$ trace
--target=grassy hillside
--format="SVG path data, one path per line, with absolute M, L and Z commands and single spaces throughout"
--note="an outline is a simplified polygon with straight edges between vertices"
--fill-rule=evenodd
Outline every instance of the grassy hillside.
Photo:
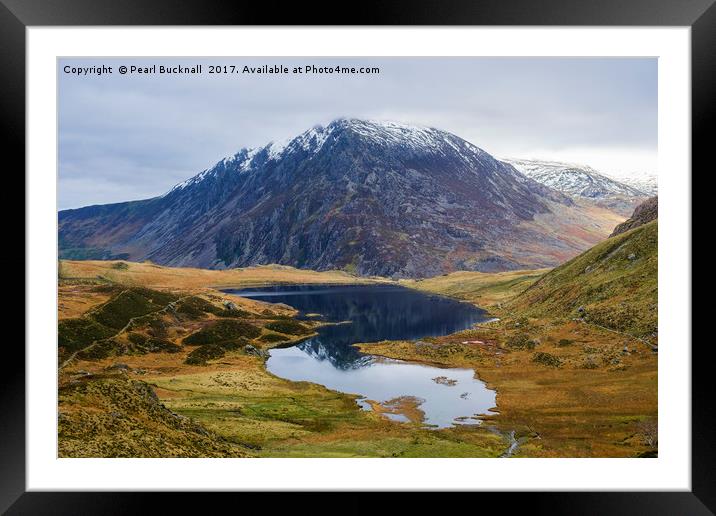
M 172 412 L 161 403 L 150 386 L 143 382 L 132 379 L 121 370 L 111 372 L 100 372 L 96 374 L 76 375 L 74 379 L 60 386 L 58 404 L 58 453 L 60 457 L 242 457 L 251 455 L 251 451 L 245 447 L 229 441 L 207 430 L 195 421 Z
M 654 221 L 606 240 L 559 267 L 540 276 L 540 271 L 493 274 L 457 273 L 415 282 L 402 282 L 406 286 L 466 299 L 481 306 L 495 304 L 490 311 L 499 315 L 500 320 L 449 335 L 425 338 L 418 341 L 388 341 L 358 345 L 362 351 L 390 358 L 474 369 L 482 380 L 497 391 L 497 414 L 482 418 L 485 424 L 513 436 L 519 446 L 512 456 L 562 457 L 658 457 L 657 388 L 658 354 L 654 352 L 657 328 L 657 300 L 658 222 Z
M 331 271 L 319 272 L 278 265 L 269 265 L 223 270 L 214 270 L 191 268 L 165 267 L 146 262 L 142 263 L 123 261 L 81 261 L 61 260 L 59 266 L 59 278 L 64 281 L 97 280 L 125 285 L 138 285 L 154 288 L 188 289 L 214 287 L 252 287 L 271 284 L 295 284 L 308 283 L 341 284 L 371 283 L 374 279 L 357 277 L 342 271 Z
M 314 330 L 306 323 L 284 319 L 293 313 L 291 309 L 279 307 L 270 311 L 267 304 L 250 304 L 237 297 L 223 298 L 215 294 L 181 295 L 134 286 L 76 286 L 71 287 L 74 292 L 110 291 L 110 298 L 77 317 L 62 317 L 58 324 L 58 357 L 61 365 L 73 360 L 94 360 L 108 357 L 157 352 L 178 353 L 184 345 L 200 347 L 194 351 L 200 355 L 209 352 L 219 358 L 227 351 L 242 348 L 250 343 L 260 347 L 266 343 L 262 340 L 250 341 L 261 337 L 266 327 L 266 334 L 275 337 L 274 342 L 295 340 L 297 335 L 310 335 Z M 59 289 L 61 299 L 67 287 Z
M 528 316 L 564 319 L 583 317 L 585 321 L 642 338 L 656 336 L 658 317 L 657 302 L 658 220 L 608 239 L 545 275 L 524 292 L 508 303 L 509 308 Z
M 335 392 L 309 382 L 291 382 L 272 375 L 265 368 L 267 349 L 304 338 L 317 324 L 293 319 L 294 309 L 229 295 L 210 288 L 221 286 L 253 286 L 271 283 L 354 283 L 387 280 L 358 278 L 343 272 L 317 272 L 274 266 L 222 271 L 161 267 L 149 263 L 61 261 L 58 294 L 60 375 L 59 380 L 59 451 L 61 456 L 119 456 L 410 457 L 496 457 L 510 448 L 513 456 L 564 457 L 646 457 L 658 454 L 657 399 L 657 355 L 649 344 L 657 326 L 657 221 L 602 242 L 556 269 L 497 273 L 459 272 L 423 280 L 399 281 L 406 287 L 451 296 L 489 308 L 500 320 L 447 336 L 361 345 L 365 351 L 392 358 L 474 369 L 482 380 L 497 391 L 497 414 L 484 418 L 484 425 L 429 431 L 414 423 L 398 424 L 358 407 L 352 395 Z
M 461 271 L 422 280 L 400 280 L 401 285 L 419 290 L 452 297 L 468 301 L 484 307 L 501 303 L 522 292 L 550 269 L 539 269 L 537 270 L 525 270 L 496 273 L 489 273 Z

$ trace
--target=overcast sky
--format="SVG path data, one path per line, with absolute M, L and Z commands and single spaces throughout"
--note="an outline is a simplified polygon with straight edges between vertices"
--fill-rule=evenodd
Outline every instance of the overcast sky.
M 657 153 L 657 59 L 646 58 L 238 58 L 170 60 L 158 59 L 62 59 L 59 64 L 59 209 L 153 197 L 243 148 L 284 140 L 318 124 L 324 125 L 340 116 L 407 122 L 449 130 L 498 157 L 536 158 L 587 164 L 612 175 L 655 173 Z M 379 66 L 380 75 L 258 75 L 205 73 L 209 64 L 302 66 L 306 65 Z M 205 69 L 203 75 L 118 75 L 119 65 L 190 65 L 201 62 Z M 99 64 L 114 66 L 112 74 L 78 76 L 62 72 L 65 66 L 91 66 Z

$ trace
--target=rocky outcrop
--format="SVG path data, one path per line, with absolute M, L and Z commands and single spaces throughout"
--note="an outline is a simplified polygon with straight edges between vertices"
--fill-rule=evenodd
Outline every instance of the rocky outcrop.
M 246 448 L 218 437 L 193 420 L 173 412 L 161 403 L 153 389 L 146 383 L 131 379 L 123 371 L 91 375 L 71 381 L 59 388 L 58 437 L 58 456 L 63 457 L 242 457 L 251 455 L 250 451 Z
M 631 217 L 624 222 L 616 226 L 610 237 L 615 236 L 630 230 L 648 223 L 658 218 L 658 196 L 656 196 L 648 199 L 638 206 L 635 209 Z

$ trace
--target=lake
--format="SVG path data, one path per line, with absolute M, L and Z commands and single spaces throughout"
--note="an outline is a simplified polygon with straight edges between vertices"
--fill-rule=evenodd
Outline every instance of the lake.
M 278 286 L 239 290 L 227 289 L 227 293 L 273 303 L 283 303 L 300 310 L 299 318 L 343 323 L 318 328 L 319 335 L 291 347 L 272 349 L 266 367 L 272 374 L 294 381 L 310 381 L 341 392 L 360 395 L 359 404 L 365 410 L 377 409 L 387 417 L 397 421 L 408 421 L 411 416 L 422 415 L 424 424 L 434 428 L 444 428 L 459 424 L 479 424 L 474 416 L 490 413 L 489 409 L 495 406 L 495 392 L 475 377 L 473 369 L 443 368 L 389 359 L 361 353 L 351 344 L 387 340 L 412 340 L 448 334 L 465 329 L 490 318 L 486 312 L 470 304 L 393 285 L 317 286 Z

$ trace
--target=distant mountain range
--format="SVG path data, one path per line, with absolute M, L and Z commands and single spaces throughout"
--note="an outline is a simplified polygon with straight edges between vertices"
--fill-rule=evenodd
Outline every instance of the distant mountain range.
M 638 204 L 648 197 L 656 194 L 656 177 L 647 175 L 615 179 L 601 173 L 588 166 L 561 162 L 549 161 L 505 158 L 503 161 L 512 165 L 523 174 L 538 182 L 568 195 L 587 199 L 614 210 L 624 215 L 629 215 Z
M 632 187 L 650 196 L 654 196 L 658 194 L 658 179 L 656 175 L 646 174 L 635 174 L 635 175 L 619 177 L 617 180 L 622 183 Z
M 437 129 L 394 123 L 339 118 L 325 127 L 312 128 L 283 145 L 274 144 L 242 150 L 153 199 L 59 211 L 59 253 L 62 258 L 150 260 L 163 265 L 223 268 L 275 263 L 319 270 L 343 269 L 356 274 L 401 277 L 425 277 L 456 270 L 493 271 L 558 265 L 604 238 L 623 217 L 593 204 L 575 202 L 573 198 L 529 177 L 454 134 Z

